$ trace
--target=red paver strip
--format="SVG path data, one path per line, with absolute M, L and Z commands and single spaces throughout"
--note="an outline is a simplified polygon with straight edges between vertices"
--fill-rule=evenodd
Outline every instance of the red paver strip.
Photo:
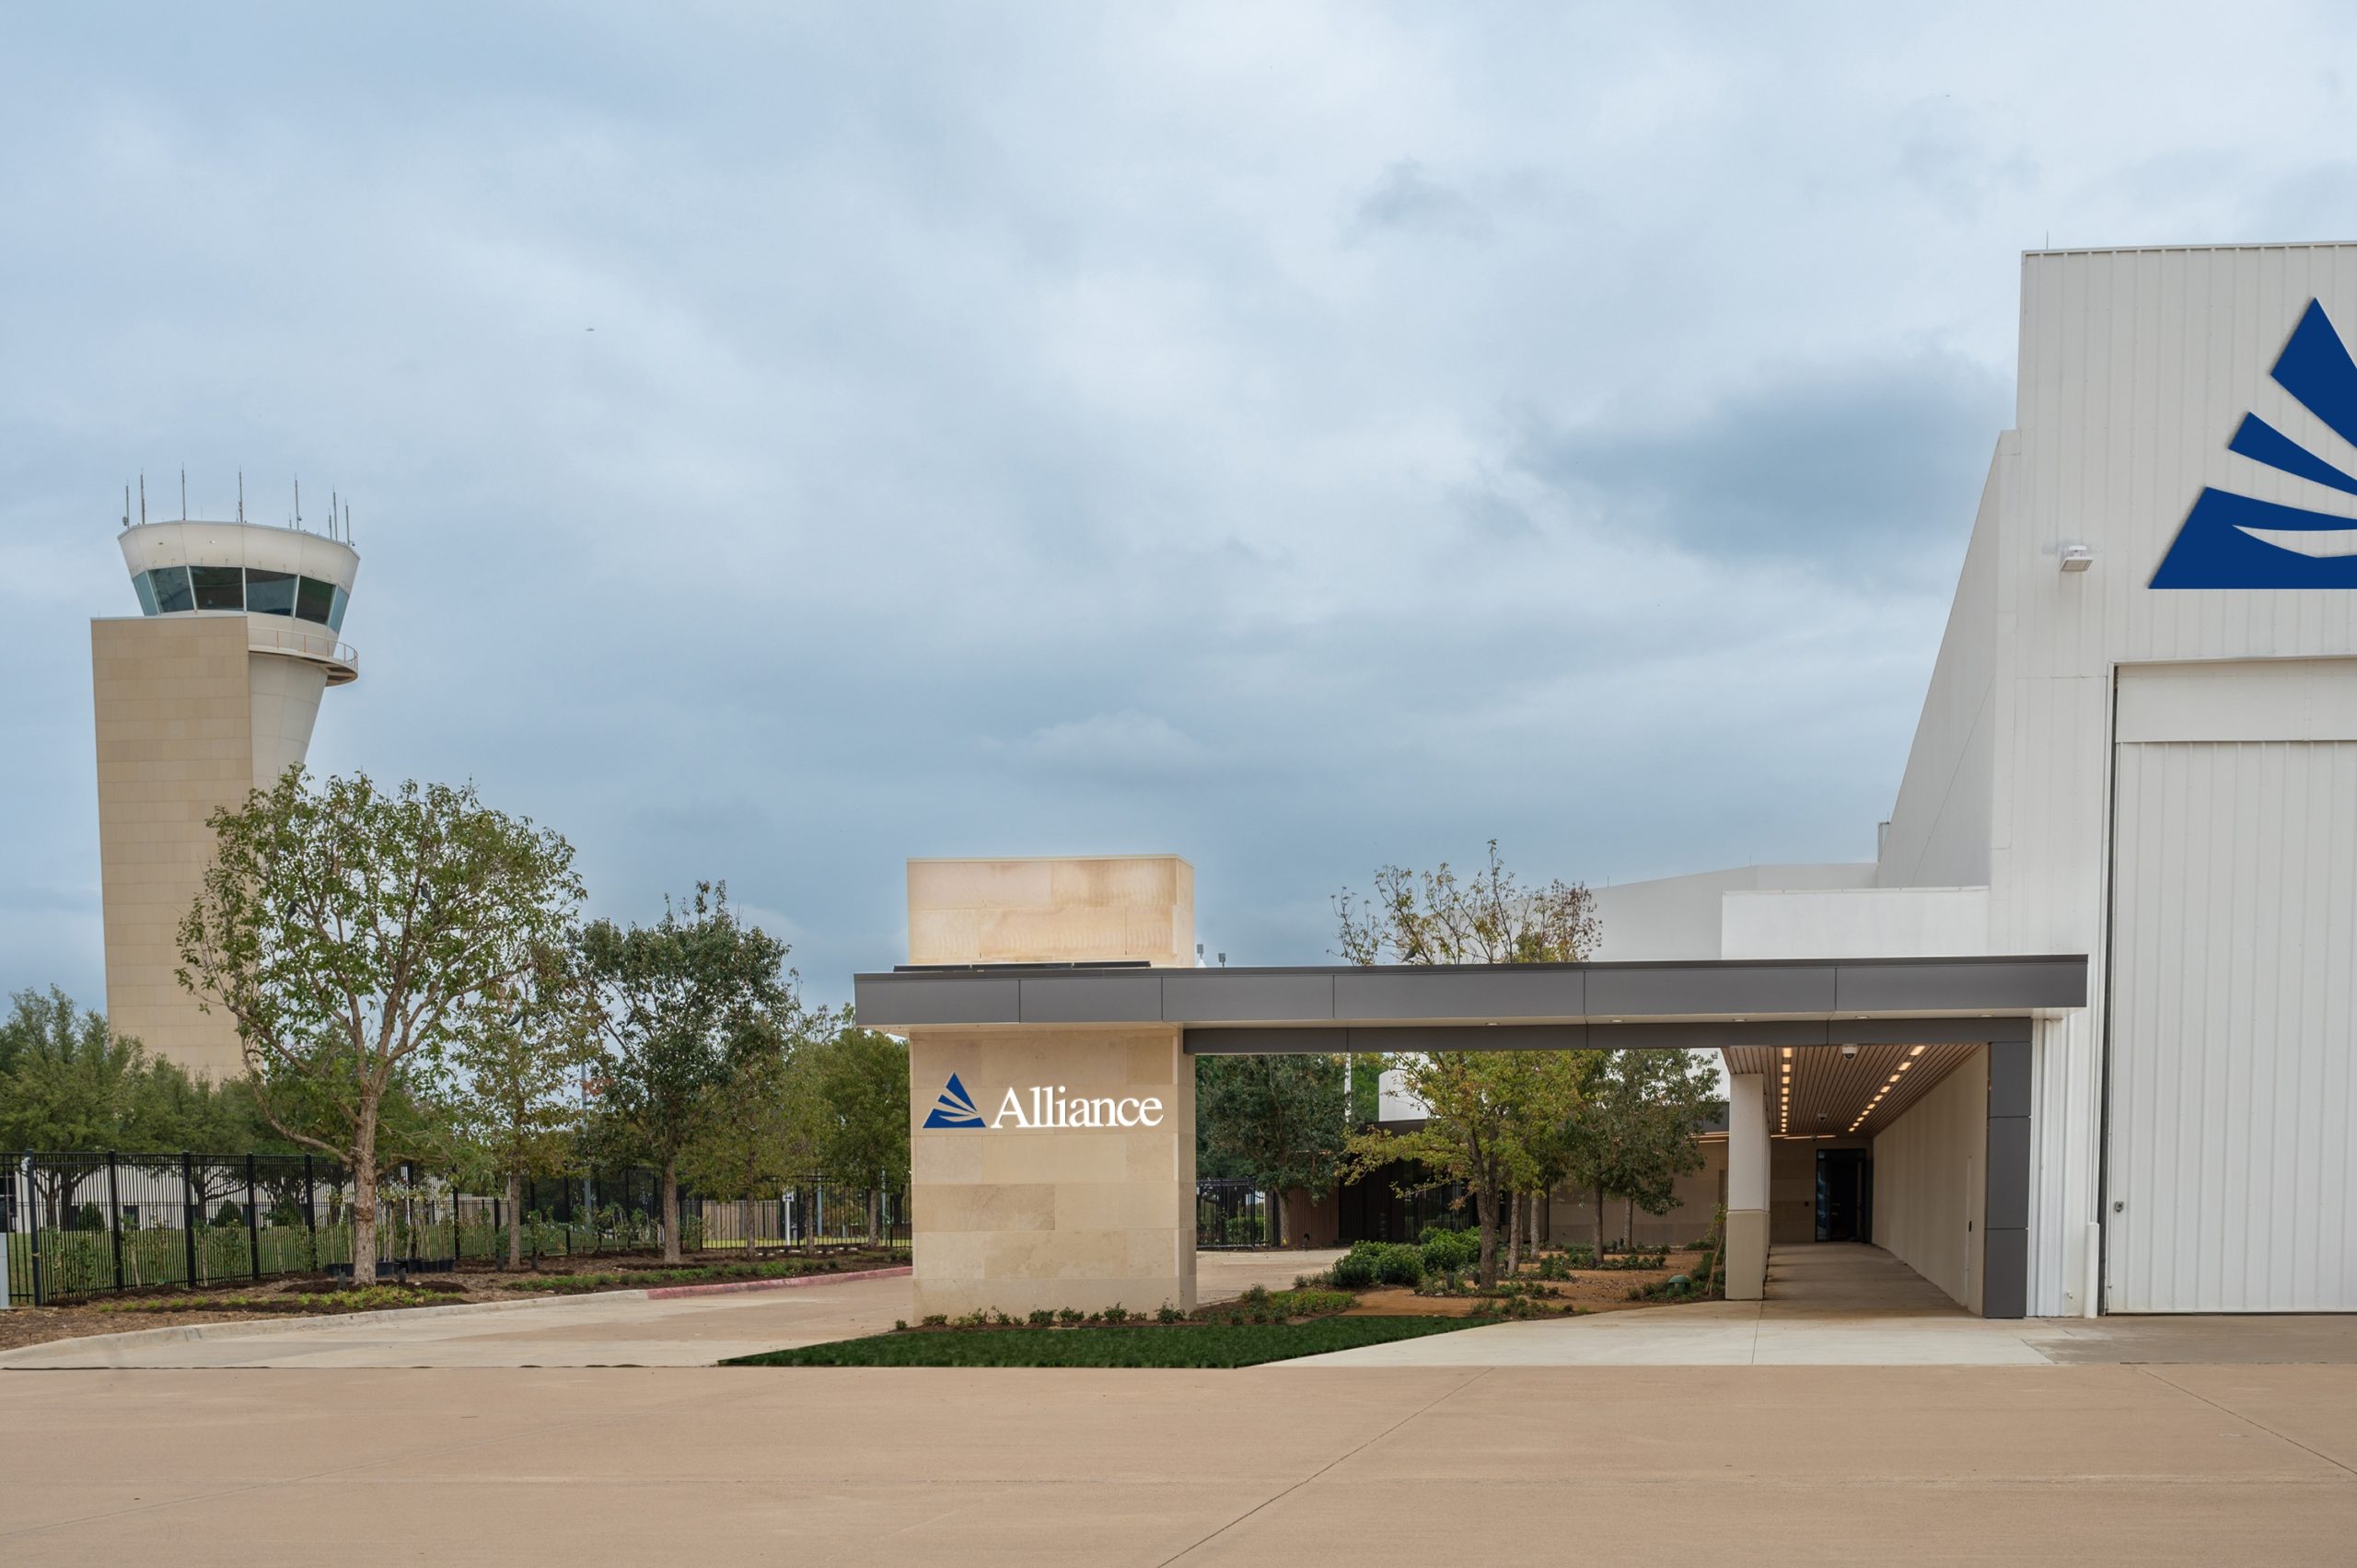
M 651 1288 L 644 1293 L 647 1299 L 654 1300 L 725 1294 L 735 1294 L 909 1276 L 913 1271 L 910 1265 L 884 1269 L 805 1275 L 776 1279 L 743 1281 Z

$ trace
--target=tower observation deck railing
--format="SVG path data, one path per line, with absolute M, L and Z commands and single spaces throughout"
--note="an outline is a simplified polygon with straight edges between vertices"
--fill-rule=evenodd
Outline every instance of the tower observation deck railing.
M 249 648 L 253 651 L 280 653 L 323 662 L 351 673 L 346 678 L 357 677 L 357 651 L 325 631 L 310 631 L 296 625 L 273 625 L 260 617 L 249 615 Z

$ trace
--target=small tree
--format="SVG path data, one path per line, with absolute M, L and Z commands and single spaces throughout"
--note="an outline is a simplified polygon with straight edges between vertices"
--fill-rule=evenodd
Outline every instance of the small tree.
M 866 1238 L 872 1246 L 880 1238 L 883 1193 L 906 1191 L 910 1163 L 909 1065 L 906 1041 L 875 1030 L 837 1026 L 811 1048 L 812 1085 L 821 1109 L 820 1167 L 831 1179 L 867 1190 Z
M 704 1089 L 694 1120 L 694 1130 L 679 1153 L 680 1171 L 701 1190 L 737 1198 L 748 1259 L 752 1256 L 752 1205 L 758 1193 L 780 1191 L 786 1182 L 811 1169 L 819 1160 L 826 1117 L 811 1085 L 812 1064 L 791 1048 L 781 1033 L 778 1049 L 741 1050 L 734 1057 L 726 1079 Z
M 1318 1200 L 1336 1181 L 1353 1120 L 1346 1100 L 1342 1059 L 1337 1055 L 1204 1055 L 1196 1059 L 1197 1116 L 1205 1169 L 1234 1171 L 1275 1195 L 1298 1188 Z
M 374 1282 L 380 1175 L 396 1152 L 386 1147 L 386 1110 L 408 1104 L 429 1120 L 455 1045 L 478 1035 L 504 1007 L 503 995 L 569 928 L 582 891 L 562 837 L 482 806 L 470 786 L 414 784 L 381 791 L 367 776 L 331 777 L 316 789 L 301 768 L 291 768 L 267 794 L 256 791 L 242 808 L 215 813 L 215 856 L 179 934 L 180 985 L 235 1020 L 261 1112 L 283 1135 L 345 1164 L 354 1180 L 354 1280 Z
M 1407 1090 L 1428 1108 L 1424 1128 L 1404 1134 L 1377 1130 L 1354 1134 L 1349 1143 L 1352 1170 L 1363 1174 L 1398 1158 L 1415 1159 L 1437 1177 L 1463 1180 L 1472 1191 L 1481 1232 L 1480 1283 L 1495 1283 L 1500 1225 L 1516 1197 L 1534 1189 L 1551 1161 L 1549 1142 L 1577 1106 L 1585 1066 L 1576 1052 L 1432 1052 L 1392 1058 Z M 1543 887 L 1526 887 L 1503 863 L 1492 839 L 1482 869 L 1462 881 L 1446 863 L 1422 876 L 1392 865 L 1376 871 L 1374 897 L 1361 902 L 1346 888 L 1335 897 L 1341 956 L 1357 964 L 1504 964 L 1577 962 L 1587 958 L 1601 932 L 1592 896 L 1583 885 L 1551 881 Z
M 1360 1176 L 1403 1158 L 1421 1164 L 1434 1180 L 1461 1180 L 1471 1191 L 1480 1231 L 1480 1280 L 1484 1287 L 1496 1283 L 1502 1226 L 1515 1195 L 1532 1190 L 1540 1169 L 1530 1130 L 1567 1119 L 1577 1107 L 1581 1067 L 1575 1052 L 1527 1051 L 1457 1052 L 1406 1053 L 1392 1059 L 1408 1092 L 1422 1102 L 1428 1114 L 1422 1127 L 1405 1132 L 1378 1129 L 1354 1133 L 1349 1141 L 1350 1167 Z
M 1710 1063 L 1691 1052 L 1667 1050 L 1622 1050 L 1601 1054 L 1590 1076 L 1578 1111 L 1566 1125 L 1567 1172 L 1594 1194 L 1597 1252 L 1600 1259 L 1608 1247 L 1604 1206 L 1608 1193 L 1626 1199 L 1631 1210 L 1628 1242 L 1634 1246 L 1633 1214 L 1636 1209 L 1661 1215 L 1675 1206 L 1675 1179 L 1702 1168 L 1699 1130 L 1724 1103 L 1716 1097 L 1717 1076 Z
M 525 1179 L 563 1169 L 579 1109 L 573 1096 L 582 1071 L 596 1056 L 595 994 L 580 970 L 578 951 L 570 944 L 559 943 L 537 952 L 530 969 L 498 989 L 503 1006 L 483 1016 L 476 1031 L 459 1043 L 454 1056 L 463 1084 L 455 1109 L 463 1138 L 505 1187 L 509 1269 L 521 1269 L 523 1239 L 521 1207 Z
M 63 990 L 52 986 L 46 994 L 29 989 L 14 994 L 12 1014 L 0 1027 L 0 1147 L 26 1150 L 95 1150 L 143 1146 L 137 1133 L 142 1085 L 150 1065 L 138 1041 L 114 1033 L 102 1014 L 81 1010 Z M 72 1216 L 78 1190 L 90 1169 L 69 1163 L 40 1167 L 37 1191 L 28 1195 L 48 1225 L 63 1228 Z
M 582 950 L 587 971 L 601 992 L 602 1093 L 611 1112 L 624 1121 L 660 1169 L 664 1259 L 680 1261 L 678 1185 L 680 1156 L 697 1132 L 699 1115 L 743 1057 L 784 1047 L 772 1018 L 795 1006 L 790 975 L 782 969 L 788 946 L 739 921 L 727 901 L 725 884 L 699 883 L 683 909 L 667 900 L 664 915 L 654 926 L 620 928 L 609 921 L 597 921 L 584 933 Z

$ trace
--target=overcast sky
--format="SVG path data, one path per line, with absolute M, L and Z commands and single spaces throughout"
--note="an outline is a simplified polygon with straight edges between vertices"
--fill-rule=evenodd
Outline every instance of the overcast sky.
M 571 838 L 598 912 L 648 919 L 665 893 L 715 877 L 790 941 L 811 995 L 847 1000 L 851 972 L 904 958 L 901 863 L 909 855 L 1178 851 L 1197 866 L 1200 935 L 1236 962 L 1321 961 L 1332 944 L 1329 894 L 1383 863 L 1473 859 L 1492 835 L 1526 874 L 1601 883 L 1753 861 L 1867 858 L 1896 789 L 1993 439 L 2011 419 L 2019 251 L 2041 247 L 2357 237 L 2357 41 L 2345 6 L 1790 6 L 583 5 L 7 7 L 0 38 L 0 988 L 57 982 L 97 1005 L 103 975 L 87 621 L 136 610 L 114 540 L 123 484 L 145 471 L 152 505 L 226 515 L 242 468 L 253 517 L 347 496 L 364 563 L 346 628 L 364 677 L 323 701 L 312 766 L 456 781 Z

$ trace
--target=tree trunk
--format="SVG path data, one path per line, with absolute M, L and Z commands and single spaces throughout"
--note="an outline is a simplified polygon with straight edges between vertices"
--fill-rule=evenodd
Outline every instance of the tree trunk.
M 749 1190 L 740 1199 L 740 1237 L 745 1249 L 745 1258 L 749 1262 L 755 1255 L 753 1230 L 753 1199 Z
M 1496 1196 L 1492 1188 L 1486 1184 L 1476 1184 L 1475 1191 L 1478 1221 L 1480 1232 L 1480 1248 L 1478 1270 L 1478 1284 L 1484 1289 L 1494 1287 L 1497 1278 L 1498 1245 L 1498 1215 L 1496 1212 Z
M 1634 1231 L 1634 1209 L 1633 1195 L 1626 1199 L 1627 1230 L 1626 1241 L 1632 1250 L 1636 1249 Z
M 1605 1207 L 1606 1193 L 1600 1182 L 1595 1189 L 1596 1249 L 1596 1261 L 1600 1264 L 1607 1254 Z
M 870 1188 L 868 1194 L 866 1223 L 866 1242 L 869 1247 L 874 1248 L 878 1242 L 883 1193 L 880 1188 Z
M 520 1203 L 522 1186 L 520 1170 L 511 1168 L 506 1177 L 505 1198 L 508 1221 L 507 1268 L 513 1272 L 522 1269 L 522 1239 Z
M 365 1107 L 356 1126 L 352 1169 L 354 1190 L 353 1211 L 352 1277 L 355 1285 L 374 1284 L 377 1278 L 377 1127 L 374 1105 Z
M 660 1178 L 660 1213 L 664 1231 L 662 1260 L 672 1265 L 681 1262 L 679 1206 L 676 1161 L 668 1157 L 662 1165 Z
M 1506 1199 L 1509 1215 L 1507 1249 L 1504 1272 L 1509 1278 L 1518 1273 L 1520 1264 L 1522 1232 L 1522 1213 L 1521 1193 L 1510 1192 Z

